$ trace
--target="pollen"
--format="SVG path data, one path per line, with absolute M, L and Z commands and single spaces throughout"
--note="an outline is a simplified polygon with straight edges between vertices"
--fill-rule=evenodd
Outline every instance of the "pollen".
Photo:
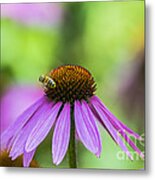
M 49 88 L 45 90 L 47 96 L 56 102 L 61 101 L 65 103 L 65 102 L 69 102 L 73 103 L 76 100 L 80 100 L 85 99 L 83 100 L 89 101 L 89 98 L 94 95 L 94 93 L 96 89 L 96 85 L 94 79 L 88 70 L 80 66 L 74 65 L 63 65 L 65 66 L 61 66 L 51 71 L 48 75 L 53 79 L 56 84 L 56 87 L 52 89 Z

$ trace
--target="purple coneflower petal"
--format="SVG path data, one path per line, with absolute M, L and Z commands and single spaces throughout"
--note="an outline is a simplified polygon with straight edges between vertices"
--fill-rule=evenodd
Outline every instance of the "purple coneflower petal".
M 117 133 L 117 132 L 107 117 L 107 116 L 104 112 L 100 106 L 100 105 L 98 101 L 93 101 L 95 100 L 91 101 L 92 104 L 96 111 L 100 117 L 100 119 L 101 119 L 103 123 L 106 127 L 114 139 L 117 143 L 122 149 L 129 157 L 132 161 L 133 159 L 133 158 L 131 154 L 124 143 L 123 142 L 122 140 Z
M 34 150 L 28 153 L 26 152 L 24 152 L 23 159 L 23 166 L 25 167 L 29 167 L 30 164 L 32 160 L 36 150 L 35 148 Z
M 70 104 L 66 102 L 58 118 L 54 129 L 52 145 L 52 151 L 53 163 L 57 165 L 62 161 L 65 155 L 69 144 L 70 134 Z
M 134 143 L 125 133 L 121 132 L 120 133 L 125 140 L 133 149 L 133 151 L 134 149 L 136 153 L 137 152 L 142 159 L 144 159 L 144 155 L 140 150 Z
M 75 124 L 78 135 L 80 139 L 86 148 L 98 156 L 99 156 L 100 152 L 100 147 L 101 149 L 100 143 L 100 139 L 99 137 L 98 130 L 94 121 L 93 117 L 90 117 L 90 111 L 88 110 L 88 106 L 85 106 L 85 103 L 82 102 L 82 105 L 79 100 L 75 101 L 74 116 L 75 114 Z
M 9 144 L 11 138 L 13 137 L 11 136 L 16 136 L 21 129 L 33 115 L 45 101 L 45 97 L 43 97 L 41 98 L 26 110 L 19 116 L 15 122 L 11 125 L 2 133 L 1 140 L 1 145 L 3 149 L 7 148 L 8 142 Z
M 116 122 L 121 126 L 121 130 L 123 128 L 125 130 L 130 134 L 134 136 L 136 138 L 140 140 L 141 139 L 140 135 L 139 135 L 133 131 L 120 121 L 115 117 L 103 103 L 98 97 L 94 95 L 91 99 L 92 105 L 94 100 L 95 101 L 98 102 L 101 107 L 102 107 L 104 111 L 110 118 L 115 120 L 115 122 Z
M 99 157 L 101 153 L 102 149 L 101 137 L 100 136 L 98 127 L 96 123 L 96 118 L 92 112 L 87 102 L 86 101 L 82 101 L 82 108 L 84 113 L 85 111 L 85 113 L 88 118 L 88 119 L 94 128 L 95 132 L 94 136 L 95 136 L 94 142 L 95 141 L 96 143 L 97 148 L 98 146 L 98 152 L 96 154 L 97 157 Z
M 9 155 L 10 158 L 11 156 L 12 160 L 15 160 L 19 155 L 23 154 L 24 150 L 24 145 L 26 141 L 27 137 L 28 136 L 24 134 L 24 130 L 26 130 L 24 129 L 21 131 L 20 131 L 16 138 L 13 142 Z
M 18 134 L 18 135 L 14 137 L 14 139 L 10 153 L 10 157 L 12 157 L 12 161 L 13 160 L 20 155 L 23 154 L 25 145 L 26 142 L 30 133 L 35 126 L 37 122 L 43 119 L 45 119 L 45 115 L 47 111 L 51 108 L 53 104 L 51 103 L 46 102 L 32 117 L 29 121 L 21 130 Z
M 53 124 L 55 121 L 59 111 L 62 104 L 63 103 L 59 102 L 57 103 L 52 107 L 50 107 L 52 106 L 48 107 L 47 113 L 46 111 L 43 118 L 42 116 L 42 118 L 38 117 L 39 118 L 36 123 L 36 124 L 29 135 L 29 136 L 26 143 L 25 150 L 26 152 L 30 152 L 31 151 L 39 145 L 45 138 L 51 129 Z
M 109 134 L 116 144 L 117 144 L 115 140 L 105 125 L 104 125 L 102 120 L 92 105 L 93 104 L 89 104 L 89 106 L 92 112 L 96 118 L 102 125 L 104 128 Z
M 121 125 L 116 121 L 107 115 L 109 120 L 113 125 L 119 134 L 123 135 L 122 136 L 129 145 L 139 154 L 142 159 L 144 159 L 144 155 L 134 143 L 127 135 L 123 128 L 122 128 L 118 125 Z
M 75 137 L 77 141 L 81 141 L 80 140 L 79 136 L 76 130 L 75 133 Z
M 139 154 L 142 159 L 144 159 L 144 155 L 134 143 L 126 134 L 126 132 L 127 132 L 136 138 L 140 140 L 142 138 L 139 135 L 130 129 L 115 117 L 106 107 L 101 101 L 98 97 L 93 98 L 95 97 L 92 98 L 96 99 L 100 104 L 100 106 L 105 113 L 106 114 L 107 114 L 109 121 L 111 121 L 112 124 L 122 136 L 131 147 Z
M 22 85 L 16 84 L 14 85 L 9 87 L 6 91 L 1 97 L 0 103 L 1 103 L 0 113 L 1 115 L 1 134 L 20 116 L 24 111 L 41 97 L 42 97 L 43 93 L 42 93 L 41 89 L 31 85 L 32 86 L 28 85 L 20 84 Z
M 133 131 L 120 121 L 117 119 L 117 122 L 121 125 L 124 130 L 136 138 L 140 140 L 142 140 L 142 137 Z

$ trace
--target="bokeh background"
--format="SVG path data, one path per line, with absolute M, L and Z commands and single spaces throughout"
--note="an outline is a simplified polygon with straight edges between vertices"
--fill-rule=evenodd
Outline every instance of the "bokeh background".
M 145 67 L 144 52 L 144 1 L 120 1 L 116 2 L 87 2 L 69 3 L 3 4 L 1 6 L 1 78 L 0 82 L 1 112 L 1 133 L 9 126 L 23 110 L 43 94 L 42 90 L 38 81 L 38 77 L 43 74 L 60 65 L 67 64 L 77 64 L 86 68 L 91 72 L 95 79 L 97 84 L 97 94 L 115 115 L 132 129 L 140 134 L 144 137 L 144 71 Z M 102 137 L 102 143 L 103 149 L 101 157 L 99 159 L 84 148 L 80 142 L 77 143 L 77 150 L 78 168 L 84 168 L 115 169 L 144 169 L 144 161 L 134 153 L 134 161 L 130 161 L 113 141 L 103 128 L 99 127 Z M 41 167 L 68 168 L 68 158 L 67 155 L 61 165 L 57 167 L 52 164 L 51 149 L 51 135 L 49 135 L 43 143 L 38 148 L 35 158 Z M 144 152 L 144 143 L 135 142 L 137 146 Z

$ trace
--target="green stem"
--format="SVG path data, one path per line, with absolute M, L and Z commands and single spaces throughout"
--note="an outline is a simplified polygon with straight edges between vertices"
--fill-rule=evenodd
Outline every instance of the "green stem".
M 69 151 L 69 164 L 70 168 L 77 168 L 76 155 L 76 151 L 75 136 L 75 128 L 74 113 L 74 109 L 72 105 L 71 107 L 71 127 L 70 136 Z

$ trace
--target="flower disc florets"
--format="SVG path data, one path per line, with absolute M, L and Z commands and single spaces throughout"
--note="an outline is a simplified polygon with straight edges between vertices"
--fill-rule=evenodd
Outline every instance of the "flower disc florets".
M 93 96 L 94 93 L 96 89 L 95 86 L 96 88 L 95 82 L 91 74 L 84 68 L 80 66 L 72 65 L 64 65 L 66 66 L 61 66 L 51 71 L 48 75 L 50 77 L 55 81 L 56 85 L 56 87 L 54 88 L 49 88 L 45 91 L 48 97 L 55 101 L 56 102 L 60 101 L 65 102 L 69 102 L 73 103 L 76 100 L 80 100 L 85 99 L 87 102 L 91 96 Z

